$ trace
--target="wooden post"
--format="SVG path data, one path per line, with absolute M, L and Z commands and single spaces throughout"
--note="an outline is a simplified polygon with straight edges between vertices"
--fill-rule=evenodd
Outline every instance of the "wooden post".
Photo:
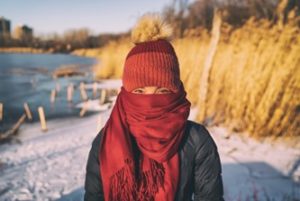
M 96 98 L 97 94 L 97 84 L 95 81 L 93 84 L 93 97 Z
M 55 90 L 59 93 L 61 89 L 60 85 L 61 84 L 57 83 L 56 84 Z
M 103 89 L 101 90 L 100 103 L 102 105 L 105 103 L 106 99 L 106 91 L 107 90 Z
M 70 102 L 72 102 L 74 87 L 72 83 L 68 85 L 67 92 L 67 100 Z
M 3 117 L 3 103 L 0 103 L 0 121 L 2 121 Z
M 9 130 L 4 133 L 5 134 L 0 135 L 0 140 L 9 138 L 10 137 L 15 134 L 21 125 L 25 120 L 26 116 L 24 113 L 19 119 L 15 125 L 14 123 L 14 127 L 13 125 L 12 129 Z
M 33 119 L 32 116 L 29 106 L 25 101 L 24 106 L 25 111 L 27 118 L 31 121 Z
M 39 106 L 41 107 L 38 107 L 38 111 L 40 120 L 41 126 L 42 131 L 47 131 L 47 127 L 46 122 L 45 115 L 43 107 Z
M 83 117 L 85 114 L 87 110 L 88 106 L 88 101 L 84 102 L 84 103 L 79 115 L 81 116 L 79 117 Z
M 87 94 L 85 90 L 85 85 L 82 81 L 80 84 L 80 88 L 79 86 L 80 89 L 81 97 L 83 101 L 86 101 L 88 98 Z
M 54 104 L 56 95 L 56 90 L 55 89 L 51 90 L 50 100 L 52 104 L 53 102 Z
M 14 126 L 13 125 L 12 132 L 13 134 L 18 130 L 21 125 L 25 120 L 26 116 L 27 115 L 23 114 L 22 115 Z
M 222 20 L 221 15 L 221 11 L 216 8 L 214 10 L 213 22 L 212 35 L 207 53 L 204 64 L 199 87 L 200 85 L 198 96 L 198 101 L 197 105 L 200 110 L 196 118 L 199 122 L 203 122 L 205 118 L 206 114 L 206 104 L 208 91 L 209 79 L 212 67 L 213 62 L 217 49 L 221 32 L 220 31 Z

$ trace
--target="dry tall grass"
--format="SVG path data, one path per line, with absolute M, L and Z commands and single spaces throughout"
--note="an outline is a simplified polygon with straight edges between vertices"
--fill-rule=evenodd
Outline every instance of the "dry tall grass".
M 99 55 L 99 64 L 94 67 L 96 77 L 101 78 L 107 79 L 108 78 L 119 78 L 122 76 L 123 70 L 123 65 L 126 55 L 129 51 L 133 44 L 130 43 L 129 39 L 124 38 L 118 41 L 112 41 L 108 43 L 105 47 L 103 47 L 101 52 Z
M 91 49 L 77 49 L 72 52 L 73 55 L 88 57 L 96 58 L 100 56 L 101 54 L 101 48 L 93 48 Z
M 271 26 L 270 22 L 262 20 L 257 22 L 252 18 L 243 26 L 235 30 L 229 26 L 223 24 L 221 28 L 221 34 L 212 63 L 208 79 L 208 88 L 205 100 L 205 108 L 199 108 L 199 111 L 205 109 L 205 122 L 211 124 L 222 124 L 236 131 L 248 131 L 253 137 L 276 136 L 300 136 L 300 118 L 299 114 L 300 106 L 299 102 L 300 86 L 300 30 L 292 24 L 284 26 Z M 188 97 L 192 104 L 201 107 L 198 103 L 200 82 L 211 37 L 203 30 L 198 37 L 187 37 L 173 41 L 181 67 L 181 78 L 184 82 Z M 100 57 L 101 61 L 100 66 L 96 68 L 97 78 L 121 77 L 124 60 L 127 53 L 132 46 L 128 39 L 123 41 L 113 42 L 102 48 Z
M 282 29 L 277 26 L 273 26 L 267 21 L 262 21 L 256 22 L 252 18 L 245 26 L 232 32 L 228 38 L 225 33 L 218 46 L 210 76 L 209 89 L 206 107 L 206 117 L 210 117 L 214 123 L 222 123 L 239 131 L 246 130 L 254 136 L 293 136 L 300 135 L 299 125 L 300 121 L 299 110 L 300 68 L 300 30 L 294 26 L 288 25 Z

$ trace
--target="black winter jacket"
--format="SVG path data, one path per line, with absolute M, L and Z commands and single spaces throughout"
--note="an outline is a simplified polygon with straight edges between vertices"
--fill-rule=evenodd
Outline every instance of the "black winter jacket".
M 175 201 L 189 201 L 194 199 L 194 201 L 224 201 L 223 196 L 223 191 L 222 170 L 217 147 L 214 141 L 205 127 L 198 123 L 188 120 L 186 130 L 185 136 L 181 143 L 179 151 L 180 159 L 180 178 Z M 90 150 L 86 168 L 85 188 L 84 201 L 104 201 L 104 198 L 100 173 L 99 168 L 99 162 L 98 155 L 101 138 L 101 130 L 93 141 L 91 150 Z

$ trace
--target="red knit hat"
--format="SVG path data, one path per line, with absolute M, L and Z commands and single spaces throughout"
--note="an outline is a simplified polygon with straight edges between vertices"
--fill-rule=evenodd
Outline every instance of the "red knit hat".
M 173 47 L 168 40 L 171 35 L 171 30 L 169 26 L 164 23 L 158 15 L 148 14 L 142 17 L 132 31 L 132 39 L 135 45 L 128 54 L 125 61 L 123 75 L 123 85 L 126 90 L 130 92 L 134 89 L 147 86 L 152 86 L 165 87 L 175 92 L 179 89 L 181 83 L 179 65 L 177 57 Z

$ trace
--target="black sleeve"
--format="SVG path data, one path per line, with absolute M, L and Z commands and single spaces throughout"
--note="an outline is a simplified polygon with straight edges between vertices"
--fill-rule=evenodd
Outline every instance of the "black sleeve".
M 206 128 L 202 126 L 201 132 L 205 132 L 207 136 L 204 144 L 196 150 L 194 172 L 195 177 L 194 180 L 195 189 L 194 196 L 194 201 L 224 201 L 223 194 L 222 168 L 218 151 L 217 147 L 213 139 L 210 135 Z
M 100 131 L 93 141 L 91 150 L 90 150 L 86 167 L 86 171 L 85 184 L 84 189 L 85 187 L 84 201 L 104 201 L 104 196 L 102 186 L 100 171 L 99 169 L 100 165 L 98 157 L 98 152 L 100 144 L 101 138 L 101 131 Z

